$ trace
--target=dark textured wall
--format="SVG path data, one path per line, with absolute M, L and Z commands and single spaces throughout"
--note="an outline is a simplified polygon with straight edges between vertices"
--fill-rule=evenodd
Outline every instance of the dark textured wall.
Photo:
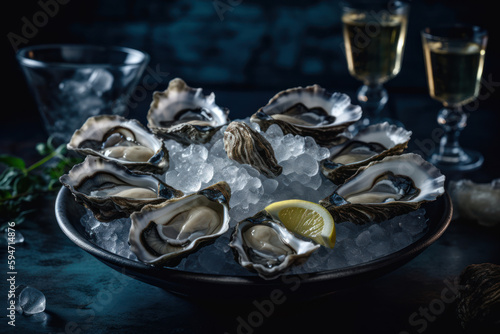
M 178 76 L 184 78 L 190 85 L 205 87 L 209 89 L 262 89 L 279 90 L 295 86 L 317 83 L 333 90 L 346 91 L 355 89 L 361 84 L 349 76 L 343 51 L 340 18 L 340 7 L 338 1 L 258 0 L 178 0 L 172 1 L 150 0 L 98 0 L 77 1 L 60 0 L 58 11 L 25 45 L 58 42 L 66 42 L 122 45 L 143 50 L 151 55 L 150 68 L 169 73 L 168 79 Z M 490 31 L 490 43 L 487 53 L 485 73 L 494 73 L 497 67 L 495 58 L 498 54 L 497 13 L 486 0 L 460 2 L 454 1 L 411 1 L 408 35 L 402 70 L 396 78 L 386 84 L 391 91 L 414 92 L 426 92 L 426 88 L 423 58 L 419 32 L 424 27 L 431 24 L 446 22 L 468 22 L 485 25 Z M 40 2 L 30 1 L 15 2 L 9 15 L 9 31 L 18 33 L 22 27 L 22 18 L 31 19 L 36 12 L 41 10 Z M 26 88 L 15 64 L 7 69 L 17 87 Z M 12 60 L 14 53 L 11 45 L 8 55 Z M 45 4 L 59 0 L 40 0 Z

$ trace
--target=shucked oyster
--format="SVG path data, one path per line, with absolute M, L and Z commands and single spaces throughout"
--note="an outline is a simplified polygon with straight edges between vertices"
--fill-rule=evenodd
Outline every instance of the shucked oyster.
M 267 105 L 261 108 L 251 117 L 251 121 L 259 124 L 265 132 L 271 124 L 277 124 L 282 130 L 285 135 L 290 133 L 294 135 L 309 136 L 315 139 L 318 144 L 327 147 L 339 144 L 346 140 L 346 137 L 338 135 L 344 132 L 349 125 L 360 119 L 362 112 L 360 107 L 352 105 L 350 99 L 347 95 L 339 93 L 330 93 L 316 84 L 312 86 L 300 87 L 290 89 L 280 92 L 270 99 Z
M 84 162 L 73 167 L 69 172 L 60 178 L 61 183 L 71 191 L 78 203 L 82 204 L 93 212 L 97 219 L 105 222 L 124 217 L 128 217 L 133 211 L 138 211 L 147 204 L 157 204 L 172 198 L 183 196 L 182 192 L 169 186 L 152 174 L 135 174 L 120 164 L 93 156 L 87 156 Z
M 213 93 L 207 96 L 203 95 L 202 88 L 190 88 L 181 78 L 176 78 L 171 80 L 167 89 L 162 92 L 154 92 L 153 99 L 147 116 L 149 129 L 154 133 L 166 139 L 173 139 L 177 141 L 188 145 L 194 143 L 196 144 L 208 142 L 220 127 L 228 123 L 228 118 L 229 110 L 225 108 L 224 109 L 215 104 L 215 94 Z
M 85 155 L 91 155 L 98 156 L 104 159 L 117 162 L 135 171 L 144 172 L 161 173 L 167 170 L 169 165 L 169 159 L 168 152 L 164 145 L 163 141 L 157 138 L 136 120 L 128 120 L 120 116 L 114 115 L 102 115 L 88 118 L 81 128 L 75 132 L 67 146 L 70 149 Z
M 226 182 L 219 182 L 196 193 L 180 198 L 173 199 L 157 205 L 146 205 L 142 210 L 131 215 L 132 224 L 129 236 L 129 242 L 132 250 L 140 260 L 148 264 L 161 265 L 169 265 L 179 261 L 181 257 L 195 250 L 200 244 L 213 240 L 228 230 L 230 221 L 229 212 L 230 188 Z
M 295 264 L 299 264 L 305 261 L 320 245 L 299 238 L 287 230 L 281 222 L 276 220 L 265 211 L 261 211 L 254 216 L 246 219 L 238 223 L 232 235 L 230 246 L 234 250 L 236 261 L 249 270 L 255 271 L 262 277 L 266 279 L 271 279 L 275 278 Z
M 360 169 L 335 190 L 333 194 L 319 202 L 327 208 L 336 222 L 350 221 L 357 224 L 361 224 L 371 221 L 379 222 L 418 209 L 422 203 L 434 200 L 444 193 L 444 186 L 445 176 L 435 167 L 417 154 L 409 153 L 400 155 L 387 157 L 379 161 L 375 161 Z
M 232 121 L 224 132 L 224 148 L 229 158 L 243 164 L 248 164 L 252 166 L 260 172 L 268 177 L 275 177 L 281 174 L 283 168 L 277 162 L 271 144 L 260 134 L 252 129 L 246 124 L 242 122 L 238 122 Z
M 321 162 L 322 173 L 329 179 L 336 184 L 341 184 L 349 177 L 353 175 L 360 167 L 364 166 L 373 161 L 382 159 L 387 156 L 393 155 L 402 154 L 406 148 L 410 139 L 412 132 L 388 123 L 382 123 L 371 125 L 359 132 L 355 137 L 343 144 L 330 148 L 331 156 L 327 159 Z

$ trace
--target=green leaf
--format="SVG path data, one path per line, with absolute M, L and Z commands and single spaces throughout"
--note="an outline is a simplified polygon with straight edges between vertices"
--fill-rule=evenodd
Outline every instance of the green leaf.
M 0 163 L 7 165 L 7 166 L 16 168 L 22 170 L 24 170 L 26 167 L 24 160 L 18 157 L 7 155 L 0 155 Z

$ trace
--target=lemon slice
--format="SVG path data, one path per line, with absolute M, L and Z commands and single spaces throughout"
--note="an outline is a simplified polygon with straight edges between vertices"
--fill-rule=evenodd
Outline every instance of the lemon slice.
M 303 236 L 311 239 L 319 244 L 330 248 L 334 247 L 336 238 L 335 227 L 333 218 L 326 208 L 316 203 L 303 200 L 292 199 L 276 202 L 269 205 L 264 209 L 274 218 L 280 220 L 285 226 L 289 230 Z

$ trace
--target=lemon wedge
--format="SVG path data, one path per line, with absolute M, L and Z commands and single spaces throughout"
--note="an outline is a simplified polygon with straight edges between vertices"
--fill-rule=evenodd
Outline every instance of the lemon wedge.
M 291 199 L 273 203 L 264 208 L 274 218 L 280 220 L 288 230 L 311 239 L 319 244 L 330 248 L 334 247 L 336 238 L 335 227 L 333 218 L 326 208 L 316 203 L 308 201 L 295 199 Z

